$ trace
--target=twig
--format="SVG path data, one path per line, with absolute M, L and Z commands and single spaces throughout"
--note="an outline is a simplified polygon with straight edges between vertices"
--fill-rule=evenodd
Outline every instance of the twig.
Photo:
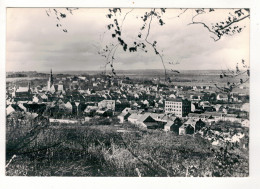
M 10 159 L 8 163 L 5 167 L 6 169 L 8 167 L 15 157 L 18 157 L 15 155 L 13 155 L 11 159 Z
M 174 17 L 170 17 L 167 19 L 172 19 L 180 17 L 181 15 L 185 13 L 188 9 L 187 7 L 186 9 L 183 9 L 185 10 L 181 12 L 181 13 Z
M 131 9 L 130 11 L 126 13 L 122 21 L 121 25 L 120 29 L 121 27 L 121 34 L 122 32 L 122 28 L 127 15 L 135 9 Z
M 151 16 L 150 22 L 149 22 L 147 34 L 145 40 L 150 46 L 151 44 L 151 46 L 154 50 L 156 53 L 157 54 L 158 54 L 161 60 L 162 64 L 164 68 L 165 74 L 165 83 L 167 78 L 167 73 L 166 69 L 162 55 L 158 52 L 156 48 L 152 43 L 148 41 L 148 37 L 150 33 L 152 19 L 153 15 L 151 13 L 150 17 Z M 155 9 L 154 10 L 155 12 Z
M 187 24 L 189 25 L 194 24 L 200 24 L 204 26 L 209 32 L 215 34 L 213 35 L 217 36 L 217 39 L 213 37 L 210 37 L 216 41 L 220 40 L 223 35 L 219 32 L 222 31 L 235 23 L 239 22 L 251 16 L 250 15 L 250 14 L 239 19 L 235 19 L 226 25 L 220 28 L 215 30 L 216 31 L 211 30 L 204 22 L 200 22 L 194 21 L 194 18 L 198 16 L 199 15 L 206 13 L 204 10 L 203 12 L 199 12 L 194 16 L 192 18 L 192 23 Z M 226 34 L 231 36 L 234 34 Z M 235 16 L 234 18 L 236 18 Z

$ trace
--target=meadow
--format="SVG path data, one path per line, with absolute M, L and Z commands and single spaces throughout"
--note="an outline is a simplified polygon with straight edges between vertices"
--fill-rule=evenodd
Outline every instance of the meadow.
M 6 176 L 70 176 L 133 177 L 141 176 L 142 177 L 197 177 L 248 176 L 249 172 L 248 163 L 248 152 L 241 149 L 236 149 L 218 148 L 214 147 L 206 140 L 197 135 L 191 136 L 178 136 L 173 133 L 156 130 L 148 130 L 139 128 L 129 124 L 126 124 L 120 127 L 95 125 L 96 126 L 53 126 L 33 128 L 28 127 L 14 128 L 7 129 L 6 153 Z

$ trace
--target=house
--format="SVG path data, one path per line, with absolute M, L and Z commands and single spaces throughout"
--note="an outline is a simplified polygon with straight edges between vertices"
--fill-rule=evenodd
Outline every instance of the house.
M 168 121 L 164 127 L 164 130 L 167 131 L 172 131 L 177 134 L 179 134 L 179 128 L 181 127 L 182 123 L 181 119 L 179 118 L 175 118 L 175 120 L 173 121 Z
M 215 121 L 216 122 L 222 120 L 223 120 L 223 114 L 222 113 L 214 112 L 204 112 L 204 116 L 205 115 L 212 117 Z
M 32 99 L 31 89 L 30 88 L 30 84 L 28 84 L 28 87 L 20 87 L 14 90 L 14 93 L 12 94 L 15 101 L 28 101 Z
M 243 127 L 249 127 L 250 123 L 251 122 L 247 119 L 246 119 L 242 121 L 241 124 Z
M 165 117 L 166 116 L 168 115 L 161 113 L 151 113 L 150 116 L 155 120 L 158 122 L 163 122 L 165 125 L 167 122 L 167 121 Z
M 8 98 L 6 101 L 6 105 L 9 105 L 13 103 L 11 102 L 13 102 L 11 98 Z
M 25 114 L 27 118 L 28 119 L 36 123 L 37 121 L 37 119 L 39 115 L 40 114 L 34 113 L 25 112 L 27 113 Z
M 132 114 L 128 117 L 128 121 L 133 124 L 137 124 L 137 120 L 143 115 L 138 113 L 134 113 Z
M 222 105 L 221 104 L 217 104 L 213 106 L 217 112 L 221 111 L 221 110 Z
M 84 122 L 89 122 L 92 118 L 87 116 L 87 117 L 84 118 Z
M 223 121 L 227 121 L 236 122 L 234 121 L 238 122 L 241 122 L 241 119 L 236 117 L 238 116 L 235 114 L 224 114 L 223 117 Z
M 164 127 L 164 131 L 170 131 L 172 126 L 174 125 L 174 122 L 172 121 L 168 121 Z
M 17 105 L 24 111 L 27 112 L 27 108 L 25 107 L 23 103 L 21 103 Z
M 62 93 L 66 93 L 65 92 L 63 84 L 58 84 L 58 86 L 57 91 Z
M 179 135 L 193 134 L 197 131 L 201 130 L 206 124 L 201 120 L 196 121 L 191 119 L 188 119 L 179 129 Z
M 191 103 L 191 112 L 195 112 L 196 111 L 196 107 L 194 103 Z
M 118 115 L 118 118 L 120 123 L 124 123 L 124 121 L 126 121 L 131 114 L 128 112 L 122 112 L 122 113 Z
M 216 100 L 223 101 L 228 101 L 228 95 L 224 94 L 218 94 L 216 98 Z
M 78 78 L 84 81 L 85 79 L 86 81 L 86 77 L 82 76 L 79 76 Z
M 144 100 L 143 103 L 144 105 L 149 106 L 149 102 L 146 100 Z
M 143 115 L 139 117 L 136 123 L 139 126 L 146 127 L 144 128 L 151 129 L 157 129 L 159 126 L 157 122 L 151 117 L 150 113 L 144 113 L 146 114 L 141 114 Z
M 192 126 L 188 125 L 189 126 L 182 125 L 179 129 L 179 135 L 193 134 L 194 132 L 194 128 Z
M 104 100 L 98 103 L 99 110 L 100 109 L 110 109 L 114 111 L 115 111 L 115 100 Z
M 200 119 L 197 121 L 196 120 L 195 128 L 195 132 L 198 131 L 199 131 L 206 126 L 206 123 Z
M 40 97 L 43 101 L 43 102 L 47 102 L 48 98 L 46 95 L 47 94 L 41 94 Z
M 249 103 L 244 103 L 241 108 L 241 111 L 244 111 L 249 112 L 250 111 L 250 107 Z
M 13 113 L 13 112 L 20 111 L 24 111 L 16 104 L 10 104 L 6 109 L 6 114 L 7 116 Z
M 200 101 L 201 99 L 201 97 L 197 95 L 190 95 L 190 100 L 193 101 Z
M 121 112 L 125 114 L 131 111 L 131 108 L 126 107 L 126 108 Z
M 175 100 L 176 96 L 175 94 L 172 94 L 168 97 L 170 98 L 174 98 Z
M 64 104 L 64 106 L 66 110 L 68 113 L 72 113 L 73 108 L 72 104 L 68 101 L 68 102 Z
M 32 101 L 36 103 L 42 103 L 42 100 L 40 96 L 33 96 Z
M 105 115 L 105 111 L 99 110 L 98 111 L 97 109 L 96 114 L 101 115 Z
M 195 126 L 196 122 L 193 120 L 189 119 L 184 123 L 183 124 L 179 129 L 179 135 L 194 134 L 195 130 Z

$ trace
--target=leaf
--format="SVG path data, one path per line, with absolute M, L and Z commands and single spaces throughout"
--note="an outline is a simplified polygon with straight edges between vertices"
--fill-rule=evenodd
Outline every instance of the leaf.
M 161 12 L 164 13 L 165 13 L 166 8 L 161 8 Z
M 106 16 L 109 18 L 113 17 L 112 16 L 112 14 L 107 14 Z
M 161 26 L 165 24 L 162 19 L 159 19 L 159 22 Z
M 60 13 L 60 17 L 62 18 L 66 18 L 66 14 Z
M 124 44 L 123 46 L 123 50 L 126 51 L 127 49 L 127 44 Z

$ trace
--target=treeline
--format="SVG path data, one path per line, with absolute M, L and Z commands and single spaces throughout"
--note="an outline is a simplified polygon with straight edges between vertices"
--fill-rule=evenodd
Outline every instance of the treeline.
M 8 75 L 5 77 L 10 78 L 23 77 L 28 77 L 28 75 L 26 74 L 19 73 L 15 73 L 13 74 Z

